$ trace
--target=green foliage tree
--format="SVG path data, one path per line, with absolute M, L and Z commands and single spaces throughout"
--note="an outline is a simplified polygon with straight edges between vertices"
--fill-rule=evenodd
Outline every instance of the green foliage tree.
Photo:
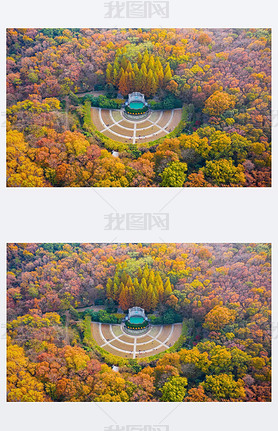
M 164 187 L 182 187 L 184 184 L 186 177 L 187 165 L 186 163 L 178 162 L 172 162 L 164 170 L 160 175 L 162 179 L 161 185 Z
M 186 394 L 186 387 L 188 383 L 187 378 L 183 377 L 172 377 L 166 382 L 162 388 L 162 395 L 161 399 L 162 401 L 173 402 L 182 402 Z
M 235 381 L 232 375 L 224 373 L 217 376 L 207 376 L 203 386 L 208 394 L 210 394 L 215 397 L 219 400 L 224 399 L 234 399 L 236 400 L 245 398 L 244 382 L 241 380 Z
M 204 173 L 207 178 L 214 184 L 218 186 L 239 185 L 244 184 L 245 180 L 245 175 L 243 171 L 243 167 L 241 165 L 235 166 L 231 160 L 221 159 L 216 161 L 206 161 L 206 166 L 201 169 Z

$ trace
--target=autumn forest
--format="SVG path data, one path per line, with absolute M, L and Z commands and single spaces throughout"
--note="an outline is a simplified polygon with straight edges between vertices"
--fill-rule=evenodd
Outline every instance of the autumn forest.
M 271 31 L 267 29 L 92 29 L 46 29 L 7 29 L 7 187 L 271 187 Z M 146 119 L 146 140 L 140 134 L 136 143 L 126 120 L 117 118 L 128 95 L 133 92 L 143 93 L 153 116 L 165 115 L 165 123 Z M 98 127 L 93 116 L 94 108 L 108 117 L 106 123 Z M 166 120 L 178 112 L 181 114 L 176 123 Z M 116 119 L 114 128 L 107 124 L 113 112 Z M 126 130 L 127 139 L 122 139 L 119 130 Z
M 14 243 L 7 245 L 7 401 L 12 402 L 146 402 L 151 401 L 184 402 L 271 402 L 271 244 L 226 243 L 222 244 L 158 244 Z M 144 308 L 150 324 L 149 341 L 144 333 L 136 341 L 142 346 L 137 356 L 123 352 L 120 342 L 128 348 L 130 336 L 119 332 L 128 309 L 135 306 Z M 111 331 L 114 331 L 114 349 L 110 343 Z M 152 346 L 153 351 L 147 350 L 143 351 L 145 345 Z M 160 335 L 168 331 L 163 342 Z

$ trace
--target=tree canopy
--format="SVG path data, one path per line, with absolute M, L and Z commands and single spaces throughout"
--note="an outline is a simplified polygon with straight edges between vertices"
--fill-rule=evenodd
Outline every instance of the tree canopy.
M 7 400 L 28 402 L 55 401 L 92 401 L 117 402 L 140 401 L 184 402 L 241 401 L 271 401 L 271 246 L 266 244 L 47 244 L 7 244 L 7 332 L 8 338 L 7 361 Z M 182 334 L 177 342 L 167 350 L 151 357 L 129 359 L 111 354 L 92 337 L 90 321 L 120 323 L 126 310 L 133 305 L 143 306 L 152 325 L 171 324 L 183 321 Z M 118 365 L 119 371 L 112 370 L 112 365 Z
M 23 29 L 7 29 L 7 186 L 12 187 L 241 187 L 269 187 L 271 182 L 271 31 L 267 29 L 54 29 Z M 144 93 L 151 108 L 168 110 L 183 107 L 182 121 L 164 137 L 148 142 L 139 141 L 134 149 L 131 144 L 116 141 L 100 133 L 92 121 L 90 106 L 115 109 L 120 108 L 124 100 L 116 96 L 126 97 L 132 90 Z M 112 150 L 117 150 L 119 157 L 112 157 Z

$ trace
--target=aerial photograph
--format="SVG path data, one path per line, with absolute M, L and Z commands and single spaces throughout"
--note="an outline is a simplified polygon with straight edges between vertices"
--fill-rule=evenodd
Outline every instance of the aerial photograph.
M 67 28 L 7 28 L 7 37 L 7 107 L 6 111 L 7 127 L 7 166 L 6 175 L 7 187 L 271 187 L 271 30 L 266 28 Z
M 164 243 L 8 243 L 7 248 L 7 402 L 271 402 L 271 243 L 195 243 L 190 244 Z

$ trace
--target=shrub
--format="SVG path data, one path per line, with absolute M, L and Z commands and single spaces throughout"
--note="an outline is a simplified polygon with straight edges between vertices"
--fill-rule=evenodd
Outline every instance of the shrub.
M 164 98 L 163 103 L 163 109 L 167 110 L 170 109 L 181 108 L 182 106 L 182 102 L 173 95 L 171 94 L 170 94 Z
M 151 324 L 155 325 L 159 325 L 163 323 L 162 317 L 161 316 L 149 315 L 148 314 L 148 318 Z
M 134 324 L 130 322 L 126 322 L 125 324 L 128 329 L 142 329 L 147 327 L 148 325 L 148 321 L 145 320 L 145 321 L 139 324 Z
M 120 324 L 125 315 L 120 313 L 112 314 L 114 313 L 107 313 L 107 311 L 103 310 L 99 310 L 98 312 L 88 309 L 78 314 L 82 317 L 90 316 L 91 320 L 95 322 Z
M 163 109 L 163 107 L 162 102 L 157 102 L 153 100 L 150 100 L 148 103 L 151 109 L 154 110 L 159 110 Z
M 97 99 L 98 105 L 99 107 L 109 109 L 118 109 L 121 107 L 122 103 L 122 101 L 120 101 L 120 105 L 115 99 L 109 99 L 105 96 L 104 95 L 100 95 Z
M 87 95 L 80 99 L 80 100 L 83 104 L 84 102 L 89 101 L 93 107 L 99 107 L 107 109 L 120 109 L 123 103 L 123 100 L 119 99 L 108 99 L 105 95 L 101 95 L 97 97 L 95 97 L 91 95 Z
M 162 317 L 164 325 L 165 324 L 169 324 L 178 323 L 182 322 L 182 316 L 180 315 L 175 311 L 171 309 L 170 309 L 165 312 Z
M 99 316 L 98 312 L 91 310 L 86 310 L 84 311 L 79 313 L 81 317 L 90 316 L 91 320 L 97 322 L 99 322 Z
M 125 110 L 128 114 L 135 115 L 139 115 L 145 113 L 148 109 L 147 105 L 142 108 L 138 109 L 133 109 L 128 106 L 127 107 L 126 105 Z
M 148 313 L 148 318 L 150 323 L 153 325 L 169 324 L 178 323 L 182 322 L 182 316 L 178 314 L 178 313 L 171 309 L 168 309 L 162 316 L 150 315 Z
M 168 94 L 162 101 L 157 102 L 153 100 L 148 101 L 148 103 L 151 109 L 156 110 L 168 110 L 182 107 L 182 102 L 173 95 L 172 94 Z

